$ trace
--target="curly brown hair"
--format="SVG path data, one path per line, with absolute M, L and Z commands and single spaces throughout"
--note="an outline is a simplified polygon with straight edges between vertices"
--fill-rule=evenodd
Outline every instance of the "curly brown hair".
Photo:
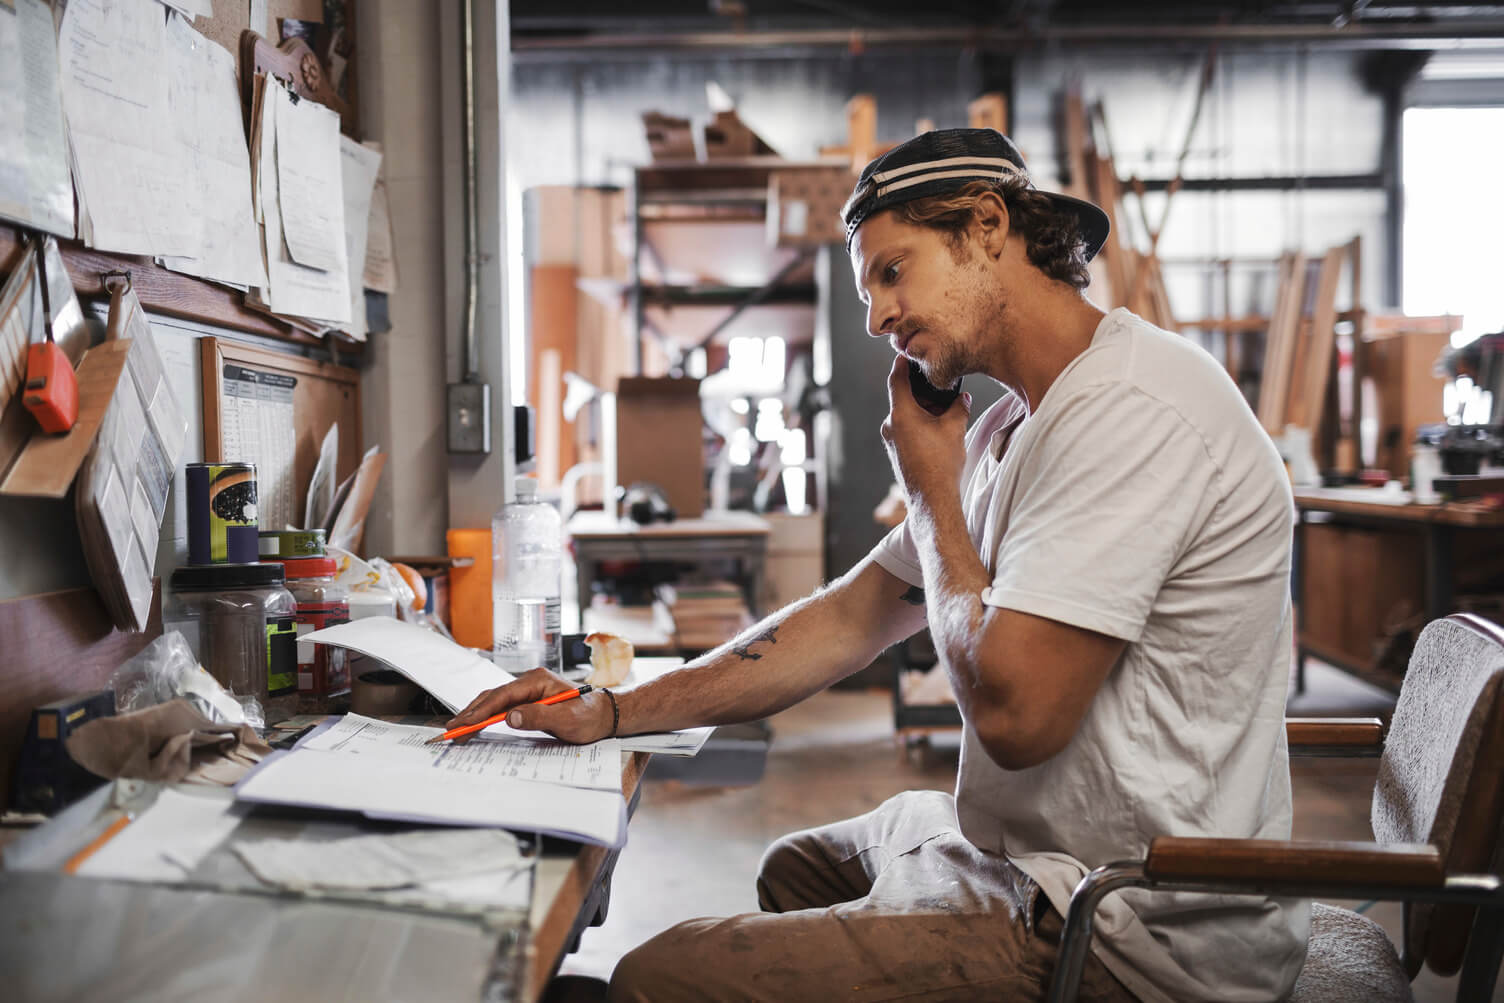
M 997 193 L 1008 208 L 1010 227 L 1024 235 L 1029 260 L 1049 278 L 1066 283 L 1078 290 L 1085 289 L 1090 282 L 1086 244 L 1076 215 L 1061 210 L 1045 195 L 1032 188 L 1026 180 L 1015 176 L 1009 176 L 995 181 L 971 181 L 952 193 L 913 200 L 893 207 L 895 218 L 909 224 L 925 226 L 942 231 L 956 249 L 960 249 L 966 230 L 974 218 L 980 198 L 987 193 Z

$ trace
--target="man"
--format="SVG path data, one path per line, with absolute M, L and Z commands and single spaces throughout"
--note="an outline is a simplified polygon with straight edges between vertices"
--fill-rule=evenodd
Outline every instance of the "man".
M 1293 505 L 1280 461 L 1232 382 L 1206 353 L 1120 309 L 1105 315 L 1084 297 L 1087 261 L 1106 237 L 1107 219 L 1094 205 L 1033 189 L 1014 144 L 993 130 L 945 130 L 913 139 L 867 165 L 842 216 L 870 336 L 888 338 L 895 352 L 882 437 L 908 505 L 908 518 L 848 574 L 681 670 L 630 691 L 515 711 L 512 723 L 573 741 L 755 719 L 781 710 L 868 664 L 881 649 L 927 625 L 956 692 L 966 730 L 955 796 L 909 791 L 861 817 L 783 838 L 766 853 L 757 883 L 762 914 L 683 923 L 628 954 L 613 976 L 612 999 L 1037 999 L 1049 984 L 1063 915 L 1076 882 L 1095 865 L 1141 855 L 1157 834 L 1288 838 L 1291 810 L 1283 709 L 1291 644 L 1288 582 Z M 1284 996 L 1303 961 L 1309 914 L 1303 901 L 1128 892 L 1110 897 L 1100 910 L 1083 999 L 1264 1000 Z M 989 376 L 1011 390 L 970 428 L 967 395 L 936 417 L 910 393 L 908 359 L 939 387 L 969 373 Z M 481 697 L 452 723 L 466 723 L 568 686 L 541 670 Z

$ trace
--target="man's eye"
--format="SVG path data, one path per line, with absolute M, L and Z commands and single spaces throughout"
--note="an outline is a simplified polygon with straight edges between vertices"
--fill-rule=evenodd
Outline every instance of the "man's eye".
M 898 274 L 898 262 L 892 262 L 883 271 L 882 276 L 885 282 L 891 282 L 896 281 Z

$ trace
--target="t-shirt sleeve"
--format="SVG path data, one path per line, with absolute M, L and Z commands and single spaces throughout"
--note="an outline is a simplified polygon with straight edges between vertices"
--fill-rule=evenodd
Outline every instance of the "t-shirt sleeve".
M 1125 383 L 1084 388 L 1050 411 L 1021 461 L 1017 489 L 997 557 L 993 584 L 981 594 L 984 604 L 1038 615 L 1133 642 L 1138 640 L 1156 597 L 1213 496 L 1216 470 L 1200 434 L 1170 406 Z

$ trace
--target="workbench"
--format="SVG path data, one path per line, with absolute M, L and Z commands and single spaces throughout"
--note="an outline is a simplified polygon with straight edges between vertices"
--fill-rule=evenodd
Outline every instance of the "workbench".
M 641 525 L 597 510 L 575 512 L 565 528 L 573 543 L 580 608 L 589 607 L 590 585 L 599 575 L 600 565 L 606 561 L 695 563 L 728 559 L 738 565 L 736 580 L 745 595 L 748 609 L 757 616 L 771 524 L 749 511 L 712 512 L 700 517 Z
M 1305 659 L 1311 655 L 1396 693 L 1402 680 L 1377 663 L 1376 642 L 1403 622 L 1423 614 L 1425 623 L 1455 612 L 1456 596 L 1504 567 L 1504 512 L 1464 503 L 1422 504 L 1385 504 L 1377 489 L 1371 502 L 1353 489 L 1296 491 L 1297 523 L 1293 583 L 1298 612 L 1296 688 L 1303 690 Z
M 244 999 L 537 1000 L 585 927 L 603 919 L 610 876 L 619 850 L 547 839 L 536 845 L 528 908 L 509 903 L 492 908 L 392 901 L 380 892 L 300 895 L 257 886 L 253 877 L 237 878 L 233 856 L 223 846 L 211 852 L 184 883 L 162 884 L 85 877 L 62 873 L 63 863 L 121 815 L 116 785 L 111 783 L 6 848 L 6 869 L 0 872 L 0 971 L 6 972 L 7 991 L 27 1000 L 198 998 L 226 1001 Z M 373 827 L 348 815 L 292 813 L 257 808 L 240 826 L 256 819 L 258 838 L 297 827 L 321 838 L 351 835 Z M 622 791 L 634 809 L 648 753 L 622 754 Z M 151 800 L 162 785 L 137 784 L 127 797 Z M 229 798 L 230 791 L 198 789 L 198 796 Z

